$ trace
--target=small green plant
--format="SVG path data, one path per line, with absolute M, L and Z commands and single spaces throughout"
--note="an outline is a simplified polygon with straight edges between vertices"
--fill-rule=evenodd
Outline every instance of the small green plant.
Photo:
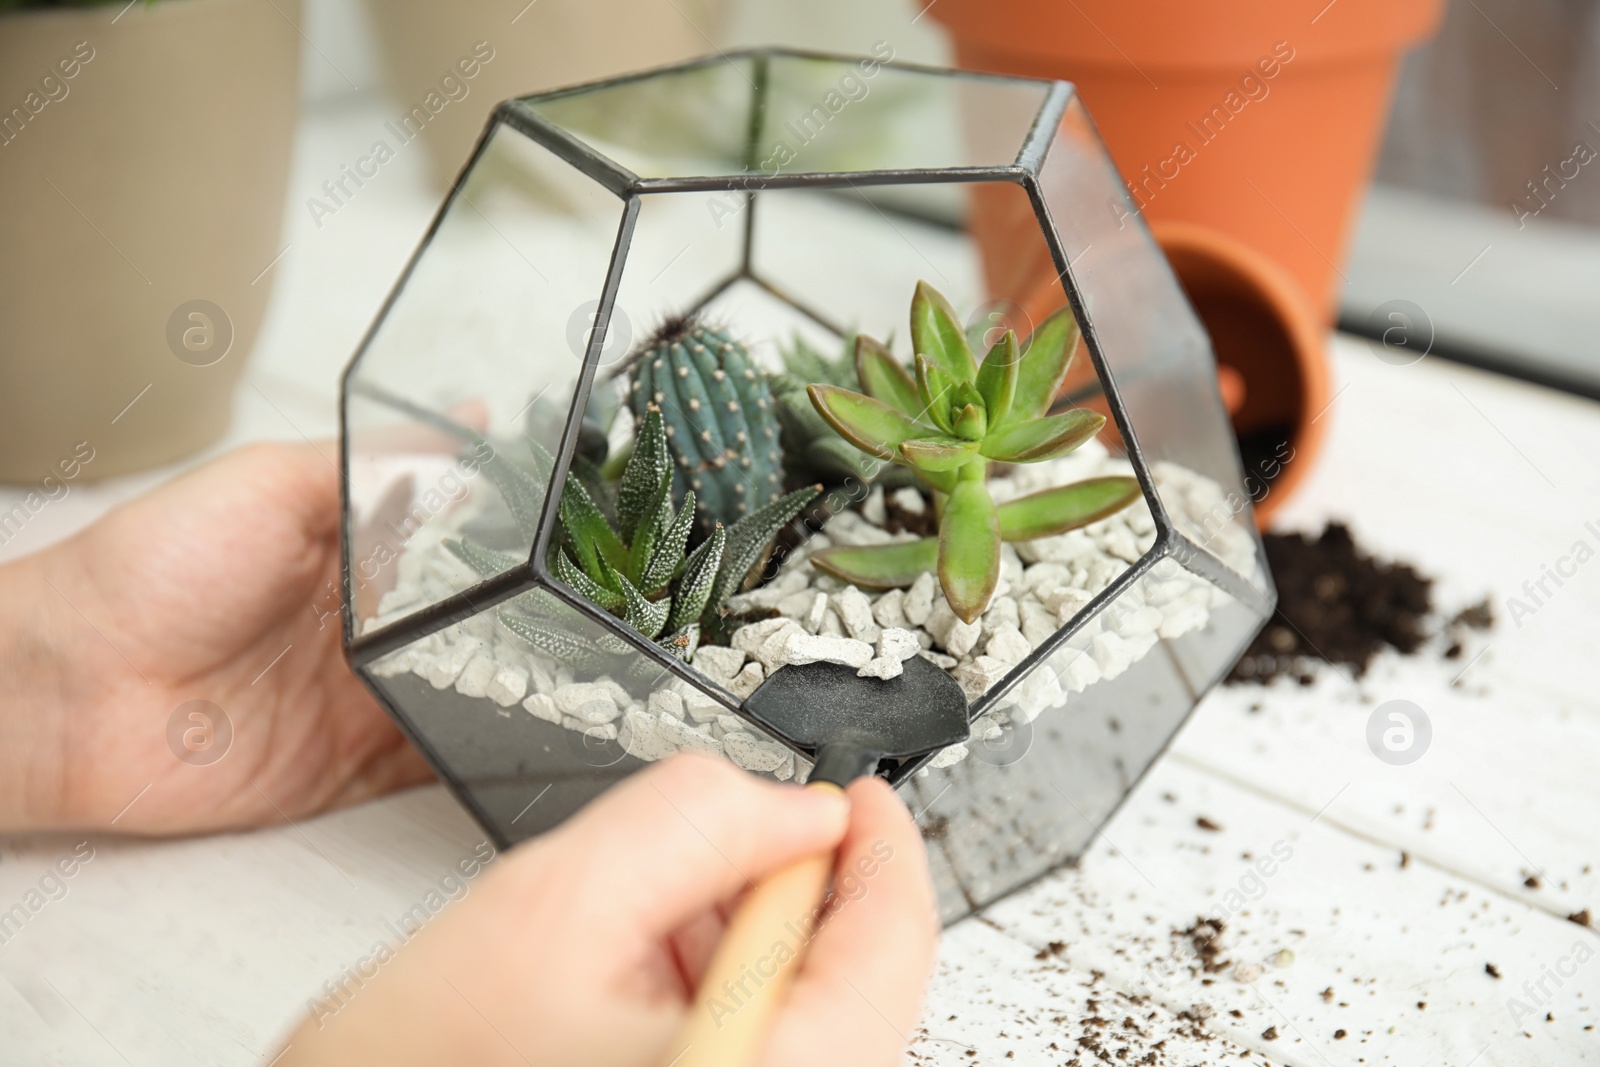
M 816 411 L 849 443 L 869 455 L 909 467 L 934 494 L 939 516 L 939 537 L 881 545 L 827 548 L 810 556 L 814 566 L 865 588 L 908 586 L 919 574 L 935 569 L 952 612 L 970 624 L 987 608 L 999 578 L 1002 541 L 1028 540 L 1062 533 L 1114 513 L 1139 496 L 1138 483 L 1130 477 L 1101 477 L 1038 492 L 997 507 L 986 485 L 990 463 L 1035 463 L 1066 455 L 1099 433 L 1105 416 L 1081 408 L 1050 415 L 1048 409 L 1068 371 L 1078 337 L 1077 324 L 1065 308 L 1040 324 L 1025 346 L 1008 330 L 979 363 L 949 302 L 925 282 L 918 285 L 910 307 L 915 376 L 882 345 L 863 335 L 856 340 L 856 372 L 864 394 L 823 382 L 807 388 Z
M 756 367 L 746 346 L 724 330 L 715 329 L 695 317 L 669 319 L 646 344 L 631 365 L 627 400 L 636 419 L 643 420 L 650 405 L 660 409 L 665 423 L 668 447 L 674 466 L 674 495 L 680 501 L 693 491 L 700 533 L 707 536 L 718 522 L 729 526 L 782 496 L 783 457 L 773 398 L 764 375 Z
M 560 536 L 552 541 L 548 559 L 551 572 L 566 585 L 682 658 L 691 659 L 700 641 L 701 624 L 715 621 L 727 600 L 764 556 L 773 538 L 819 491 L 811 486 L 776 499 L 725 529 L 720 523 L 692 551 L 688 549 L 695 511 L 692 489 L 675 509 L 671 494 L 673 466 L 660 408 L 647 408 L 636 441 L 614 491 L 570 472 L 559 503 Z M 499 615 L 506 627 L 561 661 L 576 666 L 595 667 L 628 651 L 547 623 L 553 612 L 532 610 L 542 601 L 517 597 Z M 496 458 L 484 466 L 531 542 L 542 486 L 535 472 L 550 469 L 549 457 L 534 449 L 535 471 Z M 449 540 L 447 547 L 482 576 L 494 576 L 522 563 L 520 558 L 460 540 Z
M 829 359 L 797 335 L 781 352 L 785 371 L 768 376 L 781 432 L 785 470 L 792 481 L 819 481 L 834 485 L 852 478 L 868 484 L 886 465 L 844 441 L 818 413 L 808 397 L 808 384 L 818 383 L 853 389 L 860 388 L 853 360 L 854 338 L 847 338 L 844 357 Z

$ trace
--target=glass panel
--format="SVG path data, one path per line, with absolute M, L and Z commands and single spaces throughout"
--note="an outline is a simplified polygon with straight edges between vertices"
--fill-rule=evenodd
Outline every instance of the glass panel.
M 479 815 L 500 838 L 513 842 L 554 826 L 615 781 L 682 748 L 724 756 L 749 770 L 780 780 L 795 776 L 795 754 L 734 713 L 728 701 L 679 680 L 606 628 L 542 589 L 519 597 L 389 654 L 363 670 L 385 700 L 407 723 Z
M 964 751 L 948 750 L 902 786 L 932 852 L 943 919 L 951 921 L 1080 854 L 1189 713 L 1198 696 L 1250 640 L 1261 620 L 1214 587 L 1165 559 L 1079 630 L 1064 647 L 1042 662 L 991 711 L 977 719 Z
M 543 456 L 557 451 L 587 335 L 621 221 L 622 202 L 529 140 L 502 126 L 492 137 L 356 362 L 346 395 L 352 586 L 358 632 L 404 617 L 528 556 L 550 473 Z M 464 536 L 499 555 L 478 554 L 469 566 L 441 542 Z
M 757 171 L 768 174 L 1006 165 L 1013 163 L 1049 89 L 1048 83 L 972 75 L 952 75 L 887 67 L 882 61 L 894 52 L 885 44 L 878 56 L 849 61 L 788 56 L 757 60 L 742 56 L 549 98 L 529 97 L 524 105 L 579 137 L 599 152 L 644 178 L 723 175 Z M 761 99 L 765 105 L 753 114 L 753 99 Z
M 1039 174 L 1043 194 L 1102 348 L 1108 371 L 1115 381 L 1145 455 L 1152 464 L 1165 460 L 1188 474 L 1158 479 L 1158 491 L 1179 530 L 1208 548 L 1266 592 L 1264 563 L 1255 540 L 1249 497 L 1243 490 L 1239 459 L 1216 383 L 1216 371 L 1207 337 L 1169 270 L 1155 268 L 1161 253 L 1136 215 L 1081 103 L 1073 99 Z M 1251 541 L 1249 554 L 1234 549 L 1241 534 Z M 1240 534 L 1218 535 L 1221 527 L 1235 527 Z M 1187 490 L 1201 486 L 1193 500 Z

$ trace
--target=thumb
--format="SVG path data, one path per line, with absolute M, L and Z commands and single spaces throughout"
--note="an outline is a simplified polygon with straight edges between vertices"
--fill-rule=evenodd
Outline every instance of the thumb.
M 641 772 L 591 805 L 549 842 L 567 873 L 566 884 L 581 888 L 579 898 L 569 902 L 575 922 L 587 917 L 627 945 L 665 937 L 690 920 L 798 859 L 834 849 L 843 838 L 849 821 L 849 802 L 835 793 L 772 783 L 705 755 L 682 753 Z

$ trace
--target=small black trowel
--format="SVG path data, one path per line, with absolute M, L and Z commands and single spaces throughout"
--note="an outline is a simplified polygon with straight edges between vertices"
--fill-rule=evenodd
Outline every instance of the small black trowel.
M 884 760 L 913 760 L 968 739 L 968 703 L 959 685 L 941 668 L 917 655 L 904 662 L 901 676 L 886 680 L 857 677 L 854 668 L 830 663 L 785 666 L 776 672 L 745 701 L 745 708 L 766 730 L 815 757 L 807 788 L 841 789 L 857 778 L 877 771 Z M 673 1067 L 740 1067 L 753 1062 L 814 930 L 834 866 L 833 855 L 808 857 L 756 885 L 740 902 L 705 973 L 683 1031 L 668 1053 Z M 728 1008 L 726 989 L 743 991 L 735 1011 Z

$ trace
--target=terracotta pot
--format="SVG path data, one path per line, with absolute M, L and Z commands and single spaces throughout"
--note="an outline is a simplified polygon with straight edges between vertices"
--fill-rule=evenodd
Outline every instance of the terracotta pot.
M 1071 81 L 1076 84 L 1146 220 L 1202 223 L 1264 253 L 1297 280 L 1323 322 L 1332 323 L 1335 290 L 1355 208 L 1373 164 L 1400 54 L 1432 32 L 1441 17 L 1442 0 L 1217 0 L 1213 3 L 1025 0 L 941 0 L 929 13 L 950 29 L 959 66 Z
M 383 56 L 389 94 L 400 109 L 396 122 L 422 108 L 411 124 L 430 153 L 436 178 L 446 184 L 459 172 L 494 106 L 502 100 L 692 58 L 710 52 L 721 28 L 727 0 L 586 0 L 527 4 L 526 0 L 368 0 L 367 6 Z
M 29 9 L 0 15 L 0 267 L 0 318 L 6 338 L 0 352 L 0 480 L 38 484 L 45 476 L 99 478 L 171 462 L 217 440 L 230 424 L 233 391 L 262 318 L 272 279 L 262 273 L 278 253 L 299 89 L 299 3 L 292 0 L 162 0 L 152 6 Z
M 1322 325 L 1291 276 L 1264 255 L 1233 238 L 1199 225 L 1165 222 L 1152 229 L 1196 313 L 1210 335 L 1217 360 L 1220 391 L 1230 413 L 1258 523 L 1263 525 L 1306 476 L 1319 452 L 1327 423 L 1321 418 L 1332 398 Z

